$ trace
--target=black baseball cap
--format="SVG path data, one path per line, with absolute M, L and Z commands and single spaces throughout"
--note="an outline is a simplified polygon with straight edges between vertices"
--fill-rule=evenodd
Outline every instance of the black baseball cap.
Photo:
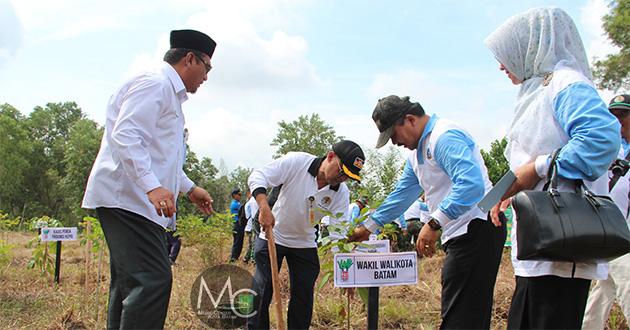
M 240 194 L 241 192 L 240 188 L 235 188 L 231 193 L 231 195 Z
M 201 32 L 194 30 L 173 30 L 170 34 L 170 48 L 184 48 L 196 50 L 206 54 L 211 58 L 213 54 L 216 47 L 216 42 L 211 38 L 207 35 Z
M 395 95 L 391 95 L 386 97 L 379 99 L 373 112 L 372 117 L 380 133 L 376 144 L 376 148 L 380 148 L 386 144 L 393 134 L 393 127 L 396 122 L 407 114 L 424 115 L 424 110 L 420 104 L 416 102 L 410 102 L 409 96 L 401 97 Z
M 363 166 L 365 161 L 365 157 L 363 151 L 359 145 L 349 140 L 343 140 L 332 145 L 332 149 L 335 153 L 340 159 L 342 164 L 342 169 L 347 176 L 352 179 L 358 181 L 362 180 L 359 174 Z
M 609 110 L 630 110 L 630 95 L 626 94 L 620 94 L 622 95 L 615 96 L 611 101 L 609 105 Z

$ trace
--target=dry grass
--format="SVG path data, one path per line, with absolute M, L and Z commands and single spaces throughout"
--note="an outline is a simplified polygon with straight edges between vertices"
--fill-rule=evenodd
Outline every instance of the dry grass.
M 25 243 L 35 235 L 22 233 L 9 233 L 7 238 L 15 247 L 12 251 L 12 263 L 0 270 L 0 329 L 84 329 L 105 328 L 105 320 L 109 271 L 108 256 L 104 255 L 100 288 L 97 288 L 96 259 L 89 280 L 85 285 L 85 269 L 84 248 L 77 242 L 64 242 L 62 250 L 61 284 L 56 288 L 52 283 L 52 275 L 45 276 L 34 270 L 25 268 L 31 253 Z M 444 255 L 422 260 L 419 264 L 420 282 L 415 286 L 383 287 L 380 291 L 379 323 L 381 329 L 434 329 L 439 326 L 440 312 L 440 273 Z M 194 281 L 204 268 L 199 246 L 183 246 L 177 266 L 173 267 L 173 287 L 166 325 L 167 329 L 199 329 L 205 327 L 194 315 L 190 306 L 190 289 Z M 350 328 L 363 330 L 367 325 L 367 312 L 358 296 L 351 301 L 349 311 L 347 307 L 347 297 L 329 284 L 316 294 L 312 329 L 338 329 L 347 327 L 346 314 L 350 315 Z M 492 329 L 504 329 L 514 284 L 512 267 L 506 249 L 495 289 L 495 300 L 492 323 Z M 285 311 L 289 294 L 286 262 L 281 271 L 282 293 Z M 626 322 L 616 306 L 611 317 L 615 329 L 627 329 Z M 238 264 L 253 273 L 253 266 Z M 227 261 L 227 254 L 218 260 Z M 227 247 L 232 240 L 224 242 Z

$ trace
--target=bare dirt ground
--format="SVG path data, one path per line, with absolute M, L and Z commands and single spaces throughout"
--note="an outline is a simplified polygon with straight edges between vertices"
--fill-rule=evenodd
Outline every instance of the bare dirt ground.
M 108 255 L 104 254 L 101 267 L 101 276 L 98 282 L 98 258 L 92 262 L 87 284 L 85 273 L 85 247 L 76 242 L 63 242 L 62 254 L 61 280 L 59 286 L 53 285 L 53 277 L 27 267 L 32 249 L 26 247 L 26 243 L 36 235 L 32 233 L 4 232 L 2 238 L 12 245 L 10 263 L 0 269 L 0 329 L 86 329 L 105 328 L 106 309 L 109 273 Z M 419 260 L 419 283 L 414 286 L 385 287 L 380 290 L 379 324 L 381 329 L 434 329 L 439 326 L 440 312 L 440 270 L 444 256 L 441 254 L 434 258 Z M 186 246 L 185 241 L 177 265 L 173 267 L 173 288 L 165 328 L 170 329 L 202 329 L 206 326 L 195 316 L 190 304 L 190 291 L 195 278 L 205 269 L 199 246 Z M 364 306 L 358 296 L 351 300 L 349 310 L 347 297 L 328 283 L 316 294 L 312 329 L 346 329 L 349 315 L 351 329 L 365 329 L 367 324 L 367 314 Z M 495 299 L 492 323 L 492 329 L 504 329 L 514 284 L 513 272 L 509 258 L 509 249 L 506 248 L 495 288 Z M 619 309 L 616 305 L 607 328 L 615 329 L 629 329 Z M 285 311 L 289 293 L 286 263 L 281 272 L 282 293 Z M 237 264 L 253 273 L 254 267 L 240 262 Z M 227 255 L 220 260 L 227 262 Z

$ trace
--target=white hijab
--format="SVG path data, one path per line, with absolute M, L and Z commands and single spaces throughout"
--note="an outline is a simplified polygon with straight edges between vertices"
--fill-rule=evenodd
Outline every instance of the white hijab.
M 584 47 L 574 22 L 566 12 L 557 7 L 538 7 L 516 15 L 507 20 L 486 38 L 484 43 L 493 53 L 497 60 L 522 82 L 516 102 L 514 118 L 507 136 L 509 142 L 506 151 L 506 157 L 510 162 L 510 166 L 513 170 L 524 163 L 532 160 L 539 155 L 547 154 L 568 141 L 568 136 L 554 133 L 559 132 L 559 125 L 553 118 L 553 111 L 542 98 L 543 82 L 546 75 L 560 68 L 568 68 L 581 74 L 589 82 L 592 78 Z

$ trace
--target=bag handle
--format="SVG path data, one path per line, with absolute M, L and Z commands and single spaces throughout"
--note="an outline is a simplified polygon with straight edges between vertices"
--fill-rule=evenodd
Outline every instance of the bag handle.
M 543 189 L 548 191 L 557 207 L 561 207 L 565 205 L 559 197 L 559 193 L 557 189 L 558 181 L 557 158 L 562 148 L 558 148 L 552 153 L 550 165 L 548 173 L 547 180 Z M 569 180 L 575 182 L 575 190 L 579 195 L 584 196 L 593 207 L 601 206 L 601 203 L 596 199 L 594 194 L 587 188 L 582 179 L 577 179 L 575 180 Z

